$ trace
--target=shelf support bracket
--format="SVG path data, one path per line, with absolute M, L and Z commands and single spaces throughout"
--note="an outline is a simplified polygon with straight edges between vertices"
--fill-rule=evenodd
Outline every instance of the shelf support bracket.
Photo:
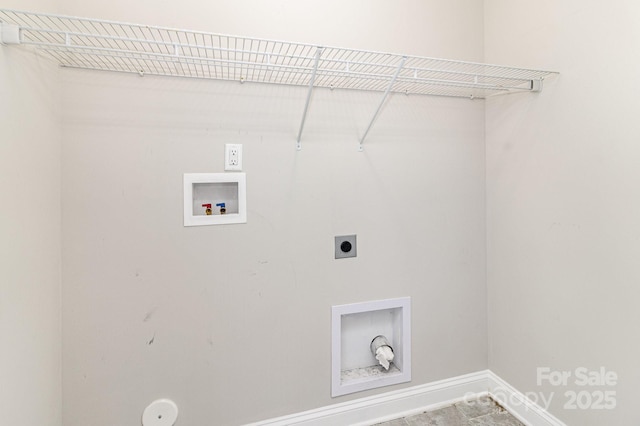
M 297 137 L 297 150 L 301 150 L 301 138 L 307 114 L 315 81 L 319 62 L 320 57 L 323 51 L 323 47 L 318 47 L 316 51 L 313 70 L 309 84 L 307 96 L 305 104 L 301 123 Z
M 400 72 L 405 64 L 407 57 L 403 55 L 402 59 L 388 85 L 386 90 L 376 110 L 371 119 L 369 124 L 360 140 L 359 147 L 359 151 L 363 151 L 363 143 L 380 112 L 390 92 L 398 77 Z
M 539 80 L 531 80 L 531 91 L 534 92 L 541 92 L 542 90 L 543 84 L 543 80 L 541 79 L 537 79 Z
M 10 24 L 6 22 L 0 22 L 0 43 L 5 44 L 21 44 L 20 35 L 20 26 Z

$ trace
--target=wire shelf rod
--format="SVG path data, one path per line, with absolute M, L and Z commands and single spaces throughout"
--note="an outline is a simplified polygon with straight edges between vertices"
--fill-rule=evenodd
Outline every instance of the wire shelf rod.
M 218 64 L 233 65 L 254 65 L 243 61 L 233 61 L 217 59 L 210 59 L 198 57 L 179 56 L 149 53 L 143 53 L 132 51 L 127 51 L 79 46 L 75 46 L 74 49 L 99 50 L 103 52 L 102 56 L 109 58 L 134 60 L 138 62 L 151 60 L 148 56 L 164 64 L 181 64 L 200 65 L 202 71 L 204 65 Z M 476 88 L 501 91 L 514 90 L 530 90 L 530 88 L 520 85 L 512 86 L 481 83 L 473 83 L 453 80 L 418 78 L 411 78 L 397 77 L 397 83 L 418 83 L 453 86 L 464 88 Z M 364 80 L 386 82 L 390 76 L 383 74 L 367 74 L 355 72 L 344 73 L 329 69 L 318 69 L 316 73 L 326 77 L 336 76 L 341 78 L 344 74 Z M 313 71 L 311 67 L 302 68 L 285 65 L 259 65 L 250 68 L 254 71 L 261 68 L 272 67 L 280 70 Z M 49 49 L 48 52 L 69 53 L 68 50 L 59 50 Z M 263 80 L 244 78 L 242 80 L 259 82 Z M 106 65 L 102 67 L 91 67 L 95 69 L 104 69 L 109 67 Z M 205 76 L 196 75 L 195 78 L 205 78 Z M 280 79 L 279 84 L 288 84 Z M 156 68 L 155 74 L 162 74 Z M 144 71 L 142 66 L 138 71 Z M 64 65 L 69 68 L 73 65 Z M 528 82 L 522 81 L 523 85 Z M 85 55 L 87 53 L 79 53 Z
M 482 99 L 483 97 L 475 95 L 471 95 L 467 93 L 463 93 L 452 91 L 444 91 L 439 92 L 429 91 L 428 95 L 432 96 L 449 97 L 455 97 L 469 99 Z M 201 79 L 191 75 L 182 75 L 162 73 L 156 73 L 150 72 L 145 74 L 161 76 L 175 76 L 184 78 Z M 106 71 L 118 72 L 122 73 L 139 74 L 139 72 L 134 70 L 129 70 L 101 69 L 99 70 Z M 92 70 L 96 70 L 98 68 L 88 67 L 84 67 L 75 65 L 77 66 L 66 66 L 64 67 L 72 68 Z M 283 85 L 296 86 L 300 86 L 297 84 L 292 84 L 284 83 Z M 370 90 L 368 89 L 364 89 L 352 88 L 355 90 Z M 396 92 L 399 93 L 405 93 L 403 92 Z
M 302 68 L 285 65 L 260 65 L 256 66 L 252 63 L 241 61 L 233 61 L 218 59 L 210 59 L 199 57 L 178 56 L 153 53 L 142 53 L 134 51 L 123 51 L 114 49 L 79 46 L 74 46 L 74 49 L 98 50 L 104 53 L 100 55 L 108 58 L 133 60 L 138 62 L 153 60 L 158 61 L 162 64 L 181 64 L 182 73 L 186 73 L 183 64 L 191 65 L 198 64 L 203 71 L 204 63 L 211 67 L 211 64 L 238 65 L 250 65 L 253 71 L 269 67 L 278 69 L 282 71 L 312 71 L 311 67 Z M 518 90 L 523 91 L 531 89 L 523 85 L 528 83 L 522 80 L 522 85 L 511 86 L 507 85 L 497 85 L 440 79 L 397 77 L 397 83 L 420 83 L 436 85 L 454 86 L 464 88 L 477 88 L 498 91 Z M 365 80 L 386 82 L 390 76 L 383 74 L 367 74 L 356 72 L 343 73 L 330 69 L 318 69 L 316 73 L 326 77 L 334 76 L 339 77 L 349 76 Z M 64 53 L 70 53 L 66 47 L 61 46 L 62 50 L 48 49 L 47 52 Z M 100 67 L 92 66 L 83 68 L 102 69 L 110 68 L 103 59 L 104 66 Z M 243 80 L 260 82 L 260 79 L 243 78 Z M 144 71 L 144 67 L 139 66 L 137 71 Z M 195 78 L 205 78 L 204 75 L 196 75 Z M 163 66 L 164 74 L 175 74 L 166 71 Z M 155 74 L 163 75 L 159 72 L 156 66 Z M 279 84 L 291 84 L 280 80 Z M 88 55 L 84 51 L 80 55 Z M 64 65 L 68 67 L 75 67 L 72 65 Z M 118 71 L 124 67 L 117 67 Z M 328 83 L 327 87 L 332 86 Z M 75 52 L 71 54 L 79 54 Z
M 85 49 L 111 51 L 159 56 L 165 56 L 156 52 L 143 52 L 122 48 L 116 49 L 108 47 L 100 48 L 93 46 L 61 44 L 62 43 L 53 43 L 29 41 L 24 43 L 44 47 L 71 47 L 81 49 Z M 482 75 L 475 73 L 469 73 L 450 71 L 444 71 L 437 69 L 408 68 L 416 75 L 416 71 L 439 74 L 448 74 L 472 77 L 481 77 L 485 79 L 514 80 L 525 82 L 531 80 L 531 78 L 521 77 L 506 77 L 492 74 Z M 210 51 L 232 51 L 232 49 L 221 49 L 204 45 L 194 46 L 200 49 Z M 192 56 L 188 56 L 180 55 L 177 49 L 168 56 L 179 56 L 187 58 L 197 58 L 203 60 L 209 59 L 194 55 L 191 49 Z M 386 68 L 391 68 L 391 66 L 386 64 L 377 64 L 362 62 L 354 63 L 358 65 L 374 66 Z M 339 71 L 347 75 L 368 75 L 365 72 L 358 73 L 346 70 Z M 354 64 L 353 61 L 334 60 L 329 59 L 323 61 L 347 64 Z M 183 47 L 188 45 L 175 43 L 159 42 L 152 42 L 154 43 Z M 312 59 L 306 56 L 299 56 L 283 55 L 282 57 L 289 59 L 293 58 L 308 59 Z M 242 52 L 248 54 L 267 55 L 263 52 L 247 50 Z M 251 61 L 229 61 L 237 64 L 256 65 Z M 277 67 L 286 67 L 297 68 L 289 65 L 269 63 L 268 66 Z M 321 71 L 334 72 L 334 69 L 323 69 Z M 120 38 L 108 37 L 114 40 L 123 40 Z M 311 70 L 311 67 L 305 67 L 301 69 Z M 416 81 L 421 79 L 413 77 Z M 472 84 L 483 84 L 478 82 Z M 409 78 L 404 76 L 400 78 Z M 135 40 L 136 42 L 141 40 Z
M 243 58 L 244 54 L 283 58 L 288 60 L 297 59 L 309 60 L 313 58 L 308 56 L 273 54 L 266 51 L 223 48 L 208 46 L 203 44 L 199 45 L 142 39 L 126 39 L 121 37 L 107 36 L 95 36 L 92 38 L 99 39 L 112 40 L 116 42 L 125 41 L 136 43 L 143 43 L 161 45 L 174 48 L 174 52 L 168 55 L 179 57 L 206 59 L 195 55 L 192 49 L 197 49 L 209 52 L 228 52 L 241 53 Z M 423 73 L 448 74 L 460 76 L 488 79 L 511 80 L 524 82 L 531 80 L 532 76 L 520 77 L 502 76 L 495 74 L 487 74 L 451 71 L 434 68 L 427 68 L 407 67 L 406 70 L 414 74 Z M 75 44 L 71 44 L 69 39 L 65 39 L 65 43 L 24 41 L 24 44 L 46 47 L 46 46 L 84 48 L 108 51 L 121 51 L 125 53 L 150 54 L 159 55 L 155 52 L 141 52 L 127 49 L 123 47 L 116 49 L 106 47 L 102 48 Z M 379 64 L 368 62 L 357 62 L 352 60 L 332 59 L 323 59 L 323 62 L 342 64 L 346 67 L 340 72 L 345 73 L 345 77 L 359 75 L 367 75 L 366 72 L 357 73 L 349 71 L 352 65 L 369 67 L 369 69 L 374 67 L 390 69 L 394 69 L 397 67 L 389 64 Z M 83 33 L 71 32 L 65 32 L 54 30 L 46 30 L 42 32 L 75 36 L 87 36 Z M 192 55 L 186 56 L 180 54 L 182 48 L 188 48 Z M 236 64 L 256 65 L 250 61 L 230 61 Z M 285 65 L 268 62 L 268 66 L 282 67 Z M 311 67 L 305 67 L 301 69 L 311 69 Z M 422 80 L 414 77 L 416 81 Z M 478 82 L 472 84 L 483 84 Z M 429 81 L 432 79 L 424 79 Z

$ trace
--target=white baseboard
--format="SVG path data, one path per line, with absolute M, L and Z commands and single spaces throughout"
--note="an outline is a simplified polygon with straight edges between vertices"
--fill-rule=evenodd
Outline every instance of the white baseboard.
M 441 406 L 462 399 L 465 394 L 473 393 L 478 394 L 487 393 L 488 388 L 487 373 L 483 371 L 399 390 L 331 405 L 312 410 L 255 423 L 246 426 L 288 426 L 293 425 L 316 426 L 338 426 L 369 425 L 420 412 L 427 408 Z
M 316 409 L 253 423 L 245 426 L 366 426 L 453 404 L 473 395 L 478 396 L 490 394 L 517 418 L 527 426 L 566 426 L 565 424 L 529 400 L 520 392 L 489 370 L 485 370 L 430 383 L 323 407 Z
M 487 370 L 489 386 L 489 394 L 505 408 L 515 417 L 528 426 L 566 426 L 566 424 L 558 419 L 543 408 L 533 402 L 522 393 L 491 371 Z

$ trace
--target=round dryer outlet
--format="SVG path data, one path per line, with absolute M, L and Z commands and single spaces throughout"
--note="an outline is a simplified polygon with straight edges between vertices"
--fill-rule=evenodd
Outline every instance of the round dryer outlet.
M 346 235 L 342 236 L 336 236 L 334 241 L 335 249 L 335 259 L 339 259 L 353 257 L 357 257 L 356 242 L 356 235 Z

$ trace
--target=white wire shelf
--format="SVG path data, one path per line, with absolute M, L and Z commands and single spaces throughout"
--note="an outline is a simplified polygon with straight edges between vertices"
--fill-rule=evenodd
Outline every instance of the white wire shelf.
M 315 45 L 159 27 L 102 20 L 0 9 L 0 41 L 4 44 L 20 44 L 33 46 L 65 67 L 155 75 L 306 86 L 308 90 L 297 141 L 298 150 L 313 89 L 317 87 L 336 89 L 353 89 L 384 92 L 381 100 L 360 140 L 359 150 L 388 97 L 391 92 L 411 94 L 447 96 L 480 99 L 497 94 L 541 90 L 543 79 L 557 72 L 526 69 L 485 64 Z
M 160 75 L 308 86 L 315 73 L 314 87 L 386 91 L 393 76 L 399 71 L 390 91 L 400 93 L 484 98 L 493 94 L 538 90 L 540 82 L 552 72 L 431 58 L 286 42 L 99 20 L 1 9 L 0 21 L 19 27 L 19 43 L 32 45 L 66 67 Z

